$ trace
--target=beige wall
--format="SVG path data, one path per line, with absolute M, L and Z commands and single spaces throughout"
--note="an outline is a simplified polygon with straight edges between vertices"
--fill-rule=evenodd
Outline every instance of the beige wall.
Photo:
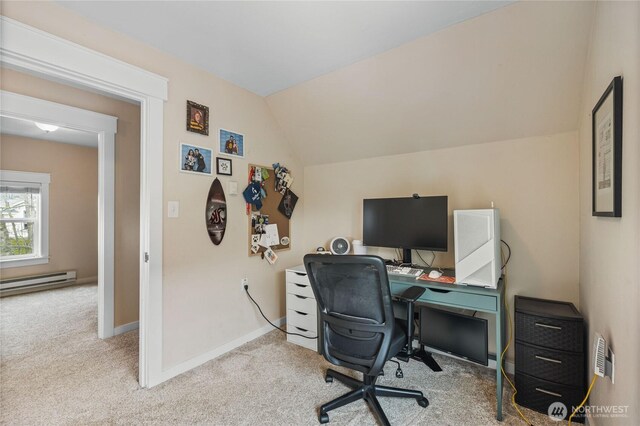
M 4 90 L 93 111 L 117 117 L 118 123 L 115 146 L 115 253 L 114 320 L 115 326 L 123 325 L 138 320 L 139 296 L 139 195 L 140 109 L 137 105 L 38 78 L 9 69 L 2 69 L 2 79 L 0 87 Z M 97 161 L 93 167 L 97 170 Z
M 436 266 L 453 267 L 453 227 L 451 211 L 455 209 L 490 208 L 492 200 L 501 212 L 501 237 L 510 244 L 513 254 L 508 267 L 508 300 L 512 305 L 514 294 L 578 302 L 578 149 L 576 132 L 550 136 L 498 142 L 310 167 L 305 168 L 305 221 L 304 232 L 305 249 L 311 250 L 337 236 L 362 239 L 362 199 L 367 198 L 402 197 L 417 193 L 424 195 L 448 195 L 450 211 L 448 253 L 437 253 Z M 393 250 L 373 248 L 372 253 L 388 258 L 394 257 Z M 430 254 L 423 252 L 424 260 L 430 260 Z
M 580 290 L 581 308 L 588 321 L 590 350 L 595 331 L 601 333 L 614 350 L 616 362 L 615 385 L 608 380 L 598 379 L 590 400 L 591 405 L 628 405 L 630 410 L 626 419 L 592 418 L 591 424 L 637 424 L 640 413 L 640 334 L 638 330 L 640 322 L 640 264 L 638 260 L 640 256 L 640 144 L 640 2 L 598 2 L 591 37 L 589 58 L 587 62 L 580 128 Z M 613 78 L 618 75 L 623 76 L 623 125 L 622 218 L 604 218 L 592 217 L 592 177 L 591 164 L 592 158 L 591 111 Z M 590 355 L 588 377 L 592 377 L 592 359 Z
M 186 63 L 121 34 L 98 26 L 51 2 L 2 2 L 4 15 L 166 77 L 169 81 L 169 100 L 165 103 L 164 138 L 163 150 L 164 156 L 163 201 L 180 200 L 180 217 L 176 219 L 165 218 L 163 229 L 163 365 L 166 369 L 220 347 L 265 325 L 264 321 L 241 289 L 240 278 L 248 276 L 252 294 L 260 303 L 267 316 L 273 319 L 285 316 L 284 269 L 302 263 L 303 170 L 300 162 L 294 155 L 269 110 L 264 99 Z M 247 163 L 270 164 L 279 162 L 291 169 L 295 179 L 293 189 L 301 197 L 292 218 L 292 250 L 279 253 L 278 263 L 273 267 L 259 257 L 247 257 L 247 219 L 241 195 L 228 197 L 228 228 L 222 244 L 216 247 L 209 241 L 204 222 L 205 200 L 213 177 L 179 173 L 178 144 L 184 142 L 214 148 L 217 141 L 216 132 L 219 127 L 243 133 L 248 147 L 245 159 L 233 159 L 233 177 L 219 177 L 224 186 L 231 180 L 237 181 L 240 191 L 245 188 Z M 210 136 L 203 136 L 185 131 L 185 100 L 192 100 L 210 107 Z
M 97 149 L 89 147 L 38 140 L 9 135 L 2 135 L 0 143 L 0 169 L 46 173 L 51 174 L 49 213 L 49 248 L 50 260 L 47 264 L 3 269 L 0 273 L 3 278 L 7 278 L 71 270 L 77 270 L 77 280 L 85 282 L 97 281 L 98 266 L 97 251 L 97 196 L 98 192 L 97 161 Z

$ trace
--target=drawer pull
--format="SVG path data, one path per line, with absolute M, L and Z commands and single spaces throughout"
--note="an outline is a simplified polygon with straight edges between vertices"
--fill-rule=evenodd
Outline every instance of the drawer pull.
M 297 295 L 294 296 L 300 299 L 308 299 L 308 298 L 303 296 Z
M 438 293 L 450 293 L 450 290 L 446 290 L 440 289 L 429 288 L 428 290 Z
M 536 386 L 535 390 L 539 392 L 553 396 L 560 398 L 562 398 L 562 396 L 561 394 L 550 391 L 548 391 L 544 389 L 538 388 Z
M 557 330 L 562 330 L 562 327 L 556 326 L 540 323 L 535 323 L 535 326 L 547 328 Z
M 293 283 L 298 287 L 304 288 L 308 286 L 306 285 L 297 283 Z
M 298 330 L 304 332 L 309 332 L 309 330 L 305 329 L 295 326 L 294 327 Z
M 299 276 L 305 276 L 308 274 L 299 272 L 295 272 L 293 273 Z
M 541 360 L 554 363 L 561 364 L 562 364 L 562 361 L 537 355 L 535 355 L 535 358 Z
M 309 314 L 307 313 L 302 312 L 295 310 L 293 311 L 297 313 L 297 314 L 305 316 Z

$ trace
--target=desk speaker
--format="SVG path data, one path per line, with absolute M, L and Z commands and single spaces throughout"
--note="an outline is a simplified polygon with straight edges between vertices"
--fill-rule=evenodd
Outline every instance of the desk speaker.
M 500 217 L 498 209 L 484 209 L 480 210 L 454 210 L 454 229 L 455 267 L 456 283 L 495 288 L 501 275 L 500 234 Z

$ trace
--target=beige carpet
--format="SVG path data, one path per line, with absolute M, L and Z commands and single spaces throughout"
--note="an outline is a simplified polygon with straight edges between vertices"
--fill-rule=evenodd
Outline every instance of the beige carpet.
M 0 422 L 7 425 L 60 424 L 124 424 L 317 425 L 317 407 L 346 392 L 347 388 L 337 382 L 325 384 L 322 372 L 330 365 L 314 352 L 288 343 L 280 332 L 274 331 L 202 366 L 149 390 L 141 389 L 137 385 L 138 343 L 136 331 L 102 341 L 97 338 L 97 288 L 93 286 L 77 286 L 0 299 L 0 328 L 1 356 L 0 383 Z M 445 357 L 437 357 L 444 371 L 436 374 L 415 361 L 403 365 L 405 379 L 394 378 L 394 364 L 388 364 L 380 384 L 423 390 L 431 405 L 424 410 L 412 400 L 380 399 L 392 425 L 507 425 L 524 424 L 506 401 L 504 423 L 495 421 L 495 398 L 494 371 Z M 376 422 L 363 401 L 330 412 L 331 425 L 372 425 Z M 536 424 L 558 425 L 544 415 L 525 410 L 526 415 Z

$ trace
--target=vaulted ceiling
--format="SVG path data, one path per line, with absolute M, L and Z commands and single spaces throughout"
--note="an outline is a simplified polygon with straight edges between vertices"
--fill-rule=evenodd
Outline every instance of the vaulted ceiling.
M 582 83 L 593 10 L 592 2 L 312 2 L 63 2 L 59 3 L 101 24 L 130 35 L 263 96 L 303 164 L 319 164 L 572 131 L 577 128 Z
M 267 97 L 268 103 L 283 130 L 305 164 L 319 164 L 480 143 L 554 134 L 577 129 L 580 100 L 593 5 L 585 2 L 519 2 L 406 44 L 397 48 Z

